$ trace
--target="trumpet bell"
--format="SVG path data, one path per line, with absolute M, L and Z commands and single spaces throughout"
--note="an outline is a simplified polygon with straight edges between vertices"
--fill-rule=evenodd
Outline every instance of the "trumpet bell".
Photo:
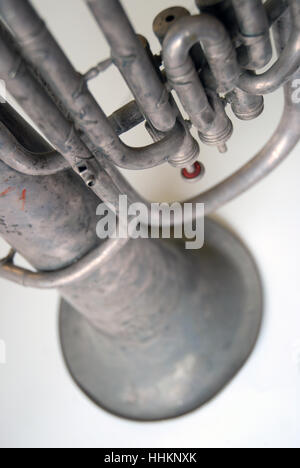
M 152 421 L 172 418 L 183 415 L 205 404 L 220 392 L 240 370 L 254 348 L 261 326 L 263 303 L 262 285 L 256 265 L 250 253 L 237 237 L 217 222 L 206 219 L 206 243 L 204 248 L 198 251 L 188 251 L 195 280 L 190 288 L 183 290 L 179 300 L 173 307 L 160 333 L 148 339 L 137 336 L 133 339 L 111 336 L 96 329 L 87 320 L 65 301 L 61 302 L 59 323 L 61 344 L 66 364 L 74 380 L 87 396 L 104 409 L 118 416 L 140 421 Z M 149 295 L 148 306 L 151 314 L 153 304 Z M 176 248 L 183 249 L 184 245 L 180 242 Z

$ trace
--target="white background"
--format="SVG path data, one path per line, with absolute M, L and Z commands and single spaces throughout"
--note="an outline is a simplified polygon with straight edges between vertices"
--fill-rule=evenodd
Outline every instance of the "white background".
M 291 155 L 269 178 L 241 197 L 220 210 L 218 214 L 243 238 L 255 255 L 264 280 L 266 306 L 262 331 L 254 353 L 239 375 L 213 402 L 192 414 L 174 421 L 145 424 L 128 422 L 109 415 L 96 407 L 74 385 L 65 369 L 59 346 L 57 328 L 57 312 L 58 298 L 56 293 L 26 290 L 4 281 L 0 280 L 0 339 L 6 342 L 7 364 L 0 366 L 0 446 L 7 447 L 271 447 L 300 447 L 300 298 L 299 294 L 300 236 L 299 202 L 300 198 L 300 145 Z M 125 174 L 140 192 L 152 200 L 182 200 L 221 180 L 251 158 L 270 136 L 278 123 L 282 109 L 282 95 L 278 92 L 266 98 L 266 109 L 262 117 L 253 122 L 240 122 L 234 118 L 235 133 L 229 144 L 228 155 L 219 155 L 216 150 L 202 146 L 201 159 L 207 167 L 207 178 L 194 186 L 181 181 L 178 171 L 167 166 L 145 172 Z M 76 67 L 82 72 L 109 55 L 109 49 L 82 0 L 35 0 L 34 3 Z M 159 46 L 151 30 L 152 18 L 164 8 L 181 4 L 194 10 L 192 0 L 175 2 L 164 0 L 125 0 L 125 4 L 137 31 L 148 37 L 155 53 Z M 90 86 L 107 114 L 130 100 L 130 93 L 116 71 L 112 70 L 95 80 Z M 142 127 L 125 138 L 133 145 L 141 145 L 150 141 Z M 3 256 L 8 249 L 1 241 L 0 252 Z

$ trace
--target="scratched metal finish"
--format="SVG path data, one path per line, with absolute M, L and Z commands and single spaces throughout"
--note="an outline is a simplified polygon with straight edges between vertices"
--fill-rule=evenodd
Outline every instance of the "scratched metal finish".
M 43 270 L 52 270 L 66 266 L 82 256 L 94 247 L 99 241 L 96 236 L 96 207 L 100 201 L 85 186 L 77 176 L 70 171 L 65 171 L 54 176 L 38 177 L 24 175 L 13 170 L 0 161 L 0 235 L 37 268 Z
M 104 265 L 87 279 L 62 290 L 61 294 L 73 306 L 64 304 L 60 325 L 63 350 L 69 367 L 79 385 L 100 405 L 122 416 L 135 419 L 157 419 L 173 417 L 191 410 L 203 403 L 221 389 L 242 365 L 253 347 L 259 330 L 262 306 L 261 286 L 253 261 L 242 245 L 222 228 L 207 220 L 207 246 L 199 253 L 187 253 L 181 245 L 172 241 L 132 240 L 115 256 L 114 261 Z M 23 176 L 1 163 L 0 204 L 1 219 L 0 232 L 21 253 L 37 267 L 43 269 L 55 269 L 66 265 L 85 253 L 98 242 L 95 231 L 97 201 L 72 172 L 66 171 L 54 176 L 39 177 Z
M 144 240 L 124 249 L 129 256 L 125 262 L 116 264 L 112 275 L 94 276 L 94 281 L 99 280 L 98 294 L 92 286 L 85 293 L 85 297 L 94 294 L 94 314 L 98 314 L 98 330 L 66 303 L 62 304 L 60 319 L 60 331 L 63 351 L 69 371 L 77 383 L 91 399 L 107 410 L 122 417 L 138 420 L 158 420 L 182 415 L 204 404 L 219 392 L 235 375 L 245 362 L 254 346 L 260 328 L 262 309 L 262 291 L 260 279 L 253 261 L 245 247 L 229 232 L 217 224 L 206 219 L 206 246 L 198 252 L 185 252 L 182 243 L 172 245 Z M 111 264 L 102 273 L 112 268 Z
M 37 177 L 26 176 L 16 172 L 0 161 L 0 233 L 11 245 L 37 268 L 43 270 L 52 270 L 62 268 L 80 258 L 100 242 L 96 235 L 96 208 L 99 201 L 70 170 L 53 176 Z M 125 329 L 128 335 L 133 335 L 137 329 L 149 328 L 146 333 L 155 333 L 161 325 L 162 311 L 172 309 L 178 300 L 181 290 L 185 289 L 192 281 L 190 265 L 184 255 L 172 246 L 153 241 L 133 240 L 115 256 L 114 261 L 105 265 L 85 280 L 62 290 L 61 294 L 80 311 L 97 327 L 111 334 L 123 334 Z M 150 298 L 154 306 L 151 315 L 143 314 Z M 101 313 L 97 306 L 102 303 Z M 136 308 L 140 311 L 137 317 Z
M 115 128 L 91 95 L 82 80 L 27 0 L 0 0 L 0 14 L 14 34 L 13 39 L 5 29 L 0 29 L 1 65 L 0 76 L 5 79 L 8 89 L 56 149 L 99 197 L 95 196 L 71 170 L 47 176 L 33 177 L 18 173 L 0 161 L 0 234 L 37 269 L 50 271 L 71 265 L 100 243 L 96 236 L 96 207 L 100 199 L 114 202 L 122 191 L 133 193 L 109 164 L 102 160 L 104 156 L 117 166 L 122 161 L 132 169 L 144 169 L 171 157 L 178 167 L 195 160 L 198 148 L 180 118 L 174 127 L 179 112 L 169 101 L 168 95 L 174 81 L 186 88 L 180 99 L 191 106 L 189 117 L 211 105 L 203 87 L 203 100 L 199 101 L 199 75 L 190 59 L 189 66 L 193 79 L 188 88 L 181 76 L 181 68 L 189 57 L 189 47 L 194 44 L 193 31 L 201 40 L 204 26 L 211 37 L 204 51 L 214 76 L 205 67 L 202 71 L 205 87 L 234 93 L 229 100 L 238 115 L 246 120 L 258 116 L 262 110 L 262 99 L 257 96 L 274 90 L 300 75 L 294 73 L 299 66 L 300 48 L 300 0 L 290 0 L 290 23 L 282 16 L 277 32 L 285 47 L 277 62 L 265 73 L 255 74 L 243 69 L 240 45 L 249 57 L 249 68 L 254 62 L 267 63 L 269 59 L 269 26 L 283 11 L 270 16 L 279 1 L 269 0 L 265 11 L 261 2 L 255 2 L 257 8 L 246 15 L 242 12 L 250 8 L 250 1 L 196 0 L 201 10 L 210 4 L 215 19 L 205 15 L 193 18 L 188 16 L 173 26 L 162 46 L 168 81 L 160 81 L 118 0 L 87 0 L 111 47 L 114 60 L 134 95 L 141 112 L 157 130 L 170 130 L 166 137 L 152 145 L 141 149 L 128 148 L 119 139 Z M 77 384 L 98 404 L 113 413 L 136 420 L 154 420 L 178 416 L 204 404 L 219 392 L 241 368 L 253 348 L 260 328 L 262 311 L 262 287 L 256 267 L 249 252 L 229 231 L 206 219 L 206 246 L 200 252 L 186 252 L 180 243 L 172 241 L 132 240 L 114 256 L 113 260 L 103 264 L 88 277 L 60 290 L 63 299 L 60 316 L 60 336 L 66 363 Z M 285 85 L 285 108 L 280 125 L 271 139 L 252 161 L 232 176 L 192 201 L 204 202 L 207 214 L 244 191 L 266 175 L 286 157 L 299 140 L 299 107 L 292 101 L 292 81 Z M 215 134 L 221 138 L 220 150 L 224 151 L 224 99 L 215 108 Z M 234 27 L 228 26 L 233 6 L 239 23 L 243 25 L 244 36 L 237 41 Z M 3 159 L 12 160 L 2 142 Z M 258 34 L 259 40 L 249 41 L 248 34 Z M 254 19 L 260 10 L 262 25 Z M 225 30 L 216 18 L 222 21 L 233 34 Z M 39 80 L 30 67 L 38 70 Z M 84 159 L 86 168 L 77 166 Z M 12 42 L 18 41 L 18 47 L 11 47 Z M 102 152 L 94 156 L 95 147 Z M 220 42 L 217 27 L 224 40 Z M 20 62 L 20 53 L 27 61 Z M 132 128 L 129 121 L 124 127 Z M 41 50 L 52 51 L 44 55 Z M 291 36 L 283 37 L 291 30 Z

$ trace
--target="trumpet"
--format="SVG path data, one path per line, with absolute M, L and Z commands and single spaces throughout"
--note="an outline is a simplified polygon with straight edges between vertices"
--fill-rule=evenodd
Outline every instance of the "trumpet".
M 204 405 L 222 390 L 243 366 L 255 347 L 263 315 L 263 288 L 259 272 L 251 253 L 232 232 L 209 216 L 222 206 L 245 192 L 270 173 L 287 158 L 300 139 L 300 0 L 195 0 L 200 14 L 193 15 L 186 8 L 172 7 L 159 13 L 153 22 L 153 31 L 161 46 L 161 52 L 155 55 L 145 37 L 136 33 L 125 10 L 125 3 L 118 0 L 85 0 L 86 5 L 107 40 L 112 54 L 83 74 L 78 72 L 29 0 L 0 0 L 0 80 L 27 118 L 5 101 L 0 106 L 0 234 L 12 249 L 0 262 L 0 277 L 26 287 L 58 290 L 61 298 L 59 317 L 60 339 L 65 363 L 73 379 L 86 395 L 102 408 L 118 416 L 139 421 L 152 421 L 178 417 Z M 283 89 L 285 104 L 280 122 L 272 137 L 248 163 L 215 186 L 183 203 L 165 207 L 170 215 L 168 223 L 160 211 L 151 217 L 141 214 L 135 225 L 141 236 L 120 235 L 124 225 L 121 198 L 143 207 L 149 214 L 153 204 L 143 198 L 124 177 L 120 169 L 141 171 L 167 164 L 178 170 L 185 181 L 197 183 L 206 174 L 199 148 L 208 145 L 225 154 L 235 126 L 227 111 L 230 106 L 235 117 L 250 122 L 264 112 L 264 95 Z M 108 116 L 89 89 L 89 82 L 110 67 L 117 67 L 134 99 Z M 142 123 L 153 141 L 145 147 L 131 147 L 119 138 Z M 99 204 L 107 214 L 105 221 L 113 219 L 119 235 L 99 236 Z M 190 241 L 205 223 L 205 242 L 201 249 Z M 32 264 L 31 270 L 17 266 L 14 259 L 17 252 Z M 187 203 L 190 224 L 183 236 L 184 219 L 177 216 Z M 276 42 L 277 60 L 271 42 L 271 28 Z M 163 235 L 166 222 L 169 235 Z

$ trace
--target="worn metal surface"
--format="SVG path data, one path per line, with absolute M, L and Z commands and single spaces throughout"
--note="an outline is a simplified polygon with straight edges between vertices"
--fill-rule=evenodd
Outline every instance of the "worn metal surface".
M 189 54 L 192 47 L 201 41 L 207 59 L 218 86 L 220 92 L 230 91 L 235 86 L 240 72 L 235 55 L 235 51 L 228 34 L 223 25 L 217 19 L 205 14 L 194 17 L 183 17 L 176 22 L 166 35 L 163 45 L 163 56 L 168 79 L 176 91 L 193 124 L 199 131 L 201 140 L 206 143 L 219 146 L 225 143 L 232 134 L 232 125 L 220 103 L 217 95 L 209 101 L 209 97 L 202 85 L 193 61 Z
M 206 219 L 206 247 L 197 253 L 187 253 L 182 246 L 172 246 L 162 242 L 140 241 L 126 249 L 143 256 L 144 266 L 140 263 L 135 267 L 136 272 L 127 291 L 118 289 L 118 282 L 102 284 L 104 296 L 98 304 L 98 330 L 94 327 L 66 302 L 62 304 L 60 318 L 60 333 L 63 351 L 67 365 L 75 381 L 90 398 L 106 410 L 123 417 L 139 420 L 158 420 L 182 415 L 204 404 L 219 392 L 234 376 L 242 366 L 254 347 L 260 326 L 262 309 L 262 292 L 260 280 L 254 262 L 245 247 L 230 233 L 219 225 Z M 121 274 L 123 278 L 122 283 L 126 282 L 128 267 L 124 264 Z M 119 296 L 113 302 L 109 299 L 110 293 Z M 143 298 L 148 291 L 149 296 L 146 304 Z M 116 302 L 119 312 L 115 313 Z M 89 289 L 87 294 L 94 291 Z
M 101 108 L 89 91 L 83 78 L 73 67 L 70 62 L 45 25 L 27 0 L 1 0 L 0 5 L 0 14 L 13 32 L 26 59 L 38 68 L 45 81 L 70 113 L 74 121 L 85 134 L 94 146 L 101 152 L 100 163 L 102 158 L 106 157 L 118 166 L 130 169 L 145 169 L 165 162 L 170 158 L 176 161 L 176 156 L 180 156 L 180 160 L 193 160 L 198 153 L 198 147 L 196 143 L 177 120 L 177 112 L 169 105 L 168 100 L 155 110 L 160 122 L 164 122 L 163 104 L 167 113 L 171 118 L 172 126 L 167 125 L 170 131 L 163 140 L 145 148 L 131 148 L 121 142 Z M 118 36 L 120 47 L 125 43 L 125 38 L 132 45 L 133 49 L 138 48 L 139 56 L 147 64 L 147 68 L 141 70 L 136 59 L 135 62 L 141 74 L 136 75 L 135 70 L 129 70 L 131 76 L 145 84 L 139 87 L 139 98 L 144 102 L 143 95 L 152 109 L 157 107 L 156 90 L 151 84 L 150 93 L 147 86 L 154 81 L 160 87 L 162 86 L 155 71 L 149 72 L 149 59 L 140 42 L 136 39 L 125 15 L 118 2 L 109 1 L 99 5 L 103 10 L 103 14 L 109 10 L 109 19 L 113 20 L 110 14 L 112 5 L 114 6 L 119 19 L 126 26 L 123 34 Z M 114 20 L 110 30 L 116 30 Z
M 251 161 L 226 180 L 188 202 L 205 203 L 205 214 L 210 213 L 249 188 L 264 177 L 288 156 L 300 138 L 300 107 L 293 97 L 295 79 L 300 80 L 300 0 L 290 0 L 288 11 L 286 2 L 268 0 L 264 10 L 258 1 L 254 12 L 245 14 L 249 1 L 196 0 L 202 15 L 192 17 L 187 10 L 175 8 L 161 13 L 155 21 L 156 34 L 163 45 L 164 71 L 159 57 L 154 58 L 146 40 L 136 35 L 119 0 L 87 0 L 111 47 L 113 57 L 136 99 L 107 118 L 89 91 L 86 82 L 111 65 L 111 59 L 106 59 L 83 75 L 78 74 L 28 0 L 0 0 L 0 78 L 5 80 L 9 91 L 32 119 L 49 143 L 39 136 L 6 105 L 0 112 L 0 234 L 39 271 L 32 273 L 12 265 L 12 255 L 0 262 L 0 275 L 28 286 L 58 287 L 63 299 L 60 322 L 61 339 L 66 362 L 77 383 L 95 402 L 112 412 L 131 419 L 154 420 L 178 416 L 204 404 L 226 385 L 244 363 L 254 346 L 260 325 L 262 310 L 262 287 L 253 259 L 239 240 L 218 224 L 206 219 L 206 247 L 197 253 L 186 252 L 180 243 L 157 240 L 111 240 L 102 244 L 96 236 L 96 207 L 102 199 L 116 211 L 120 194 L 127 193 L 130 202 L 144 201 L 125 180 L 116 166 L 134 169 L 145 169 L 166 161 L 189 174 L 200 149 L 190 133 L 190 122 L 184 121 L 170 93 L 173 86 L 205 144 L 218 144 L 222 152 L 233 129 L 224 104 L 230 102 L 236 115 L 246 121 L 263 111 L 263 94 L 284 85 L 285 107 L 280 123 L 273 136 Z M 263 74 L 257 75 L 245 67 L 243 42 L 254 69 L 269 58 L 268 28 L 274 21 L 279 53 L 278 61 Z M 155 142 L 146 148 L 131 148 L 122 143 L 118 136 L 144 121 Z M 256 41 L 244 42 L 247 35 L 254 36 Z M 244 37 L 237 37 L 238 28 Z
M 206 13 L 215 17 L 225 25 L 233 40 L 238 43 L 238 27 L 233 8 L 231 0 L 196 0 L 196 4 L 198 8 L 201 13 Z
M 71 166 L 63 159 L 59 153 L 52 150 L 41 153 L 33 152 L 26 150 L 12 134 L 5 125 L 0 122 L 0 157 L 2 161 L 17 171 L 29 175 L 41 176 L 54 174 L 67 169 Z
M 272 154 L 276 140 L 275 136 L 259 154 L 255 157 L 251 163 L 235 174 L 229 179 L 193 200 L 206 203 L 206 213 L 213 211 L 224 203 L 246 190 L 264 176 L 278 164 L 288 153 L 297 140 L 296 132 L 292 131 L 292 144 L 283 145 L 283 150 L 274 158 Z M 105 171 L 99 172 L 94 175 L 96 182 L 93 189 L 96 193 L 100 194 L 100 188 L 102 198 L 116 205 L 116 197 L 120 192 L 129 194 L 132 201 L 137 200 L 141 200 L 138 194 L 133 190 L 119 173 L 112 166 L 102 161 Z M 56 91 L 60 90 L 58 94 L 60 98 L 64 98 L 72 109 L 72 103 L 78 107 L 73 107 L 73 113 L 77 115 L 81 115 L 80 109 L 80 103 L 75 100 L 70 101 L 70 90 L 65 88 L 67 81 L 61 82 L 62 77 L 47 60 L 40 63 L 38 54 L 33 54 L 36 58 L 35 64 L 41 68 L 45 75 L 48 74 L 49 83 L 53 85 L 53 89 Z M 282 135 L 285 130 L 284 122 L 291 118 L 293 130 L 298 124 L 297 108 L 289 103 L 286 108 L 282 123 L 278 130 L 278 135 Z M 21 7 L 25 9 L 26 15 L 30 17 L 29 25 L 36 24 L 36 15 L 31 8 L 28 11 L 28 2 L 24 1 L 18 10 L 14 10 L 12 17 L 18 16 L 22 10 Z M 51 51 L 50 56 L 56 58 L 58 53 L 58 46 L 52 38 L 47 44 Z M 291 5 L 293 8 L 293 20 L 294 26 L 298 21 L 299 11 L 297 10 L 298 0 L 291 0 Z M 106 127 L 101 125 L 95 127 L 91 124 L 94 120 L 89 121 L 89 136 L 94 135 L 94 130 L 106 132 Z M 11 3 L 4 0 L 0 3 L 0 10 L 4 15 L 7 10 L 7 17 L 9 17 L 10 7 Z M 92 109 L 94 113 L 98 107 L 94 105 L 88 105 L 90 93 L 84 92 L 82 98 L 86 104 L 86 109 Z M 114 189 L 112 184 L 107 179 L 107 171 L 113 181 L 116 189 Z M 193 146 L 189 148 L 189 154 L 195 155 Z M 65 62 L 66 58 L 63 59 L 64 67 L 58 67 L 59 70 L 65 69 Z M 87 177 L 94 170 L 94 166 L 87 173 Z M 291 60 L 294 62 L 298 60 L 291 56 Z M 14 22 L 11 20 L 10 26 L 13 28 Z M 259 79 L 262 80 L 264 75 L 259 75 Z M 94 122 L 100 122 L 96 118 Z M 20 38 L 23 33 L 19 32 Z M 286 47 L 284 53 L 288 52 Z M 258 77 L 251 77 L 256 80 Z M 105 141 L 105 134 L 102 139 Z M 174 154 L 173 159 L 177 159 Z M 134 160 L 131 155 L 130 160 Z M 282 60 L 280 57 L 278 63 Z M 41 47 L 43 47 L 41 40 Z M 75 72 L 73 69 L 73 76 Z
M 19 267 L 14 264 L 14 259 L 16 252 L 12 249 L 7 256 L 0 261 L 0 275 L 1 277 L 26 287 L 42 289 L 55 289 L 65 287 L 71 284 L 83 281 L 87 277 L 88 277 L 96 270 L 107 262 L 113 261 L 115 254 L 126 245 L 128 239 L 121 240 L 117 239 L 110 239 L 93 249 L 87 254 L 69 266 L 55 271 L 45 272 L 34 272 L 25 268 Z
M 226 96 L 227 100 L 231 104 L 232 110 L 237 118 L 245 121 L 254 119 L 261 115 L 264 109 L 264 100 L 263 96 L 253 95 L 247 93 L 236 87 L 233 91 Z
M 42 177 L 28 176 L 15 171 L 0 161 L 0 230 L 1 236 L 36 268 L 43 271 L 50 271 L 66 267 L 86 254 L 99 243 L 96 233 L 96 208 L 99 202 L 96 196 L 86 188 L 79 178 L 70 170 L 64 171 L 55 175 Z
M 233 0 L 232 3 L 239 28 L 239 31 L 242 42 L 245 46 L 247 55 L 246 68 L 250 70 L 256 70 L 262 68 L 268 64 L 272 57 L 272 48 L 269 29 L 269 23 L 266 11 L 261 0 Z
M 124 11 L 121 4 L 118 0 L 87 0 L 87 3 L 111 47 L 112 57 L 144 113 L 155 128 L 163 132 L 171 130 L 174 126 L 176 119 L 176 114 L 169 101 L 169 95 L 164 85 L 160 80 L 135 32 Z M 147 89 L 148 93 L 141 93 L 141 89 Z
M 292 23 L 288 42 L 279 57 L 277 61 L 273 66 L 263 73 L 258 75 L 249 71 L 244 72 L 239 79 L 238 87 L 251 94 L 266 94 L 274 91 L 286 83 L 297 70 L 299 68 L 300 52 L 300 4 L 299 0 L 290 0 L 290 8 L 292 16 Z

